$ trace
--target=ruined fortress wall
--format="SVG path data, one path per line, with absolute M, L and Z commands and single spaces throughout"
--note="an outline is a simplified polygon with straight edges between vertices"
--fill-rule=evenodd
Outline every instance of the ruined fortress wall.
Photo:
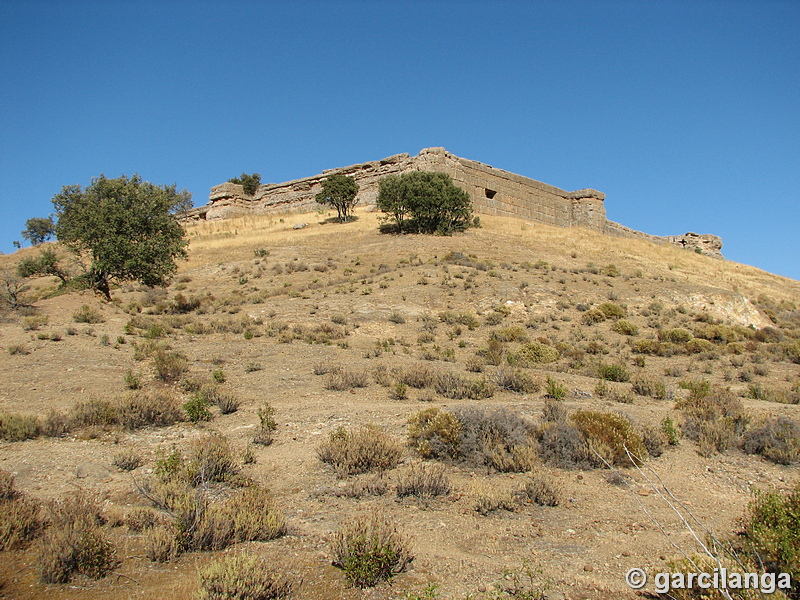
M 400 174 L 416 170 L 445 172 L 452 177 L 455 184 L 469 192 L 475 212 L 497 215 L 515 216 L 562 227 L 583 226 L 602 231 L 605 224 L 604 194 L 593 190 L 571 192 L 475 161 L 461 158 L 449 153 L 443 148 L 427 148 L 414 158 L 405 153 L 380 160 L 327 171 L 315 176 L 277 184 L 262 185 L 253 197 L 245 196 L 241 185 L 226 182 L 212 188 L 209 205 L 196 215 L 208 219 L 222 218 L 247 212 L 270 213 L 292 210 L 313 210 L 318 207 L 314 198 L 321 189 L 321 183 L 329 174 L 336 172 L 354 177 L 359 186 L 358 200 L 361 206 L 376 204 L 380 179 L 389 174 Z
M 216 219 L 250 213 L 274 213 L 290 211 L 312 211 L 319 208 L 314 196 L 322 190 L 322 183 L 331 173 L 341 173 L 353 177 L 359 185 L 358 201 L 361 206 L 374 205 L 377 201 L 380 180 L 387 175 L 415 171 L 444 172 L 451 176 L 455 184 L 469 192 L 475 212 L 486 214 L 518 217 L 561 227 L 583 227 L 618 237 L 646 239 L 657 242 L 673 244 L 721 258 L 722 241 L 718 236 L 689 233 L 682 236 L 654 236 L 631 229 L 607 219 L 604 205 L 605 195 L 595 190 L 585 189 L 571 192 L 475 161 L 458 157 L 449 153 L 443 148 L 426 148 L 413 158 L 407 152 L 379 160 L 326 171 L 318 175 L 282 183 L 262 185 L 253 196 L 245 195 L 241 185 L 226 182 L 212 188 L 208 205 L 184 212 L 183 219 Z

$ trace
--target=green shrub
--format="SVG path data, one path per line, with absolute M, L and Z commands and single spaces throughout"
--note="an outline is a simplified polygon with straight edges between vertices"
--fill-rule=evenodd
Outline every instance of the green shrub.
M 31 439 L 39 436 L 41 432 L 41 424 L 36 416 L 30 415 L 22 415 L 18 413 L 6 413 L 0 415 L 0 436 L 3 440 L 12 442 L 17 441 L 23 441 L 27 439 Z
M 620 364 L 606 364 L 602 363 L 597 367 L 598 377 L 607 381 L 620 382 L 626 382 L 630 380 L 630 375 L 625 366 Z
M 603 312 L 596 308 L 592 308 L 583 313 L 581 319 L 583 323 L 587 325 L 591 325 L 602 322 L 606 320 L 606 316 Z
M 599 305 L 597 308 L 603 315 L 607 319 L 612 319 L 616 320 L 621 319 L 625 317 L 625 310 L 620 306 L 610 302 L 606 302 Z
M 638 326 L 627 320 L 621 319 L 617 321 L 611 326 L 613 331 L 622 335 L 633 336 L 638 335 L 639 330 Z
M 413 559 L 408 541 L 398 531 L 391 519 L 377 512 L 359 515 L 336 533 L 332 544 L 333 564 L 343 570 L 347 579 L 353 585 L 363 588 L 375 586 L 379 581 L 387 580 L 406 569 Z
M 274 418 L 275 410 L 269 403 L 265 401 L 262 407 L 258 408 L 257 412 L 259 419 L 259 425 L 254 435 L 253 442 L 264 446 L 271 444 L 273 432 L 277 429 L 277 424 Z
M 203 421 L 209 421 L 213 418 L 209 408 L 210 404 L 208 400 L 198 393 L 193 396 L 190 400 L 183 404 L 183 409 L 189 421 L 196 423 Z
M 397 465 L 402 455 L 402 447 L 399 441 L 390 436 L 374 425 L 367 425 L 350 432 L 341 426 L 330 434 L 329 439 L 321 444 L 317 449 L 318 457 L 324 462 L 331 464 L 340 476 L 376 471 L 382 471 L 393 468 Z
M 250 552 L 221 557 L 206 566 L 198 569 L 199 583 L 198 600 L 270 600 L 290 597 L 293 586 L 287 576 L 269 564 L 266 558 Z
M 79 323 L 96 324 L 104 322 L 105 320 L 100 312 L 86 305 L 82 305 L 78 312 L 73 314 L 73 320 Z
M 566 396 L 568 391 L 566 386 L 557 381 L 556 379 L 548 375 L 546 380 L 545 391 L 545 397 L 557 400 L 563 400 Z
M 656 355 L 660 354 L 660 345 L 658 341 L 653 339 L 641 339 L 633 342 L 631 347 L 633 352 L 639 354 L 647 354 Z
M 550 363 L 558 360 L 559 356 L 558 350 L 551 346 L 537 341 L 521 345 L 517 353 L 520 359 L 520 366 L 532 365 Z
M 755 564 L 762 565 L 763 571 L 771 573 L 789 573 L 792 583 L 792 589 L 788 595 L 793 599 L 800 598 L 800 484 L 796 484 L 794 489 L 783 493 L 777 491 L 757 492 L 750 504 L 745 518 L 743 551 L 751 555 Z
M 459 455 L 461 423 L 452 412 L 433 407 L 420 411 L 410 418 L 408 424 L 408 431 L 409 443 L 425 458 L 438 457 L 456 459 Z
M 658 332 L 658 340 L 664 342 L 668 342 L 676 344 L 684 344 L 692 339 L 693 339 L 692 333 L 686 329 L 682 328 L 674 328 L 672 329 L 660 329 Z
M 615 413 L 591 411 L 579 411 L 571 415 L 571 421 L 585 437 L 593 454 L 597 455 L 612 465 L 627 466 L 640 463 L 648 454 L 640 436 L 626 417 Z

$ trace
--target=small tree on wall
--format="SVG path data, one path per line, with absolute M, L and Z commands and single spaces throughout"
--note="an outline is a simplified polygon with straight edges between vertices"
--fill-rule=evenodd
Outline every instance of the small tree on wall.
M 229 179 L 229 182 L 242 185 L 244 193 L 251 196 L 256 193 L 261 183 L 261 174 L 257 173 L 250 174 L 242 173 L 240 176 Z
M 331 205 L 337 209 L 339 222 L 344 222 L 352 219 L 352 211 L 358 200 L 357 195 L 359 187 L 354 178 L 339 173 L 331 175 L 322 182 L 322 191 L 315 196 L 315 199 L 318 203 Z

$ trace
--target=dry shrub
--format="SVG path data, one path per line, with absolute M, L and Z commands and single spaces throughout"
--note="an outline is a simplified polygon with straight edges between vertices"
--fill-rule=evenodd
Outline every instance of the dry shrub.
M 11 500 L 17 497 L 18 493 L 14 488 L 14 476 L 10 473 L 0 468 L 0 501 Z
M 776 463 L 788 465 L 800 459 L 800 424 L 791 419 L 783 417 L 775 417 L 766 421 L 759 426 L 749 430 L 744 434 L 743 449 L 749 454 L 758 454 Z
M 546 422 L 539 427 L 537 434 L 539 456 L 546 463 L 557 468 L 572 469 L 576 468 L 585 469 L 590 468 L 592 464 L 590 459 L 591 455 L 587 441 L 576 427 L 564 419 L 552 422 Z
M 494 378 L 495 382 L 499 388 L 520 393 L 534 393 L 539 391 L 542 387 L 542 383 L 540 379 L 525 372 L 517 369 L 509 369 L 505 368 L 497 371 Z
M 220 482 L 229 481 L 237 475 L 239 471 L 238 465 L 232 453 L 226 438 L 222 434 L 213 433 L 193 441 L 190 447 L 186 467 L 189 481 L 194 485 L 198 485 L 210 482 Z
M 118 564 L 115 547 L 107 540 L 100 526 L 103 522 L 99 507 L 86 496 L 79 494 L 51 504 L 51 516 L 52 526 L 47 532 L 37 558 L 37 566 L 43 583 L 68 583 L 76 573 L 96 579 L 101 578 Z
M 341 368 L 326 373 L 325 386 L 326 389 L 334 391 L 343 391 L 355 388 L 360 388 L 367 387 L 369 383 L 369 374 L 365 371 L 358 372 L 349 370 Z
M 443 466 L 439 465 L 422 465 L 413 465 L 410 470 L 400 476 L 398 480 L 396 489 L 398 497 L 414 496 L 421 499 L 426 499 L 450 493 L 452 486 Z
M 409 443 L 425 458 L 435 457 L 456 459 L 459 454 L 461 423 L 453 413 L 433 407 L 418 412 L 409 419 L 408 426 Z
M 489 398 L 494 395 L 495 387 L 493 383 L 489 381 L 484 377 L 477 379 L 473 379 L 454 373 L 440 373 L 436 375 L 434 386 L 437 393 L 445 397 L 453 399 L 469 399 L 476 400 Z
M 290 597 L 293 586 L 290 580 L 283 574 L 270 565 L 266 559 L 250 552 L 220 558 L 199 570 L 199 587 L 198 596 L 199 600 L 270 600 Z
M 144 535 L 145 554 L 152 562 L 163 563 L 174 559 L 181 553 L 181 549 L 178 534 L 174 527 L 170 524 L 162 524 L 147 528 Z
M 670 438 L 664 426 L 654 426 L 645 424 L 637 426 L 637 430 L 640 436 L 649 456 L 654 457 L 659 457 L 663 452 L 665 446 L 670 444 Z
M 560 401 L 549 399 L 545 401 L 543 408 L 542 420 L 545 422 L 553 423 L 565 421 L 568 415 L 568 411 Z
M 71 427 L 70 421 L 68 416 L 53 409 L 50 409 L 42 425 L 41 431 L 44 436 L 51 437 L 63 437 L 70 431 Z
M 347 579 L 352 585 L 363 588 L 375 586 L 379 581 L 387 580 L 406 569 L 413 559 L 408 540 L 400 534 L 391 519 L 379 512 L 360 515 L 336 533 L 332 544 L 333 564 L 343 570 Z
M 112 464 L 123 471 L 130 471 L 134 470 L 143 464 L 143 461 L 140 455 L 131 449 L 127 449 L 116 454 L 112 460 Z
M 633 377 L 632 382 L 632 388 L 634 392 L 642 396 L 648 396 L 657 399 L 665 399 L 667 394 L 666 386 L 662 380 L 646 373 L 642 373 Z
M 536 464 L 535 429 L 532 424 L 516 413 L 503 408 L 492 411 L 467 407 L 455 409 L 454 413 L 461 425 L 459 433 L 459 458 L 475 464 L 482 464 L 502 472 L 523 472 L 529 470 Z
M 492 332 L 491 337 L 501 342 L 528 342 L 528 336 L 524 327 L 517 325 L 515 325 Z
M 187 358 L 180 353 L 159 349 L 153 355 L 154 366 L 156 370 L 156 377 L 160 380 L 166 383 L 174 383 L 180 380 L 181 376 L 188 371 L 189 366 Z
M 416 363 L 409 367 L 395 369 L 393 372 L 397 381 L 415 389 L 423 389 L 432 386 L 436 378 L 436 374 L 431 368 L 424 364 L 420 363 Z
M 4 414 L 0 414 L 0 436 L 3 440 L 12 442 L 17 441 L 23 441 L 27 439 L 31 439 L 39 436 L 41 432 L 41 425 L 37 417 L 32 415 L 22 415 L 18 413 L 8 413 Z
M 128 529 L 133 532 L 138 532 L 153 528 L 158 522 L 158 516 L 152 509 L 144 507 L 137 507 L 128 512 L 125 516 L 124 522 Z
M 532 502 L 540 506 L 545 506 L 554 507 L 560 504 L 563 493 L 559 486 L 543 475 L 535 475 L 529 480 L 521 490 L 525 497 Z
M 78 427 L 107 426 L 116 423 L 117 419 L 117 409 L 111 401 L 98 399 L 89 399 L 91 400 L 77 402 L 70 411 L 70 422 L 73 426 Z
M 725 451 L 745 431 L 749 418 L 740 401 L 727 389 L 716 388 L 712 390 L 708 384 L 690 385 L 690 395 L 685 399 L 679 401 L 675 404 L 684 418 L 680 428 L 686 437 L 699 443 L 699 454 L 706 456 Z
M 640 436 L 626 417 L 615 413 L 592 411 L 579 411 L 571 415 L 571 421 L 585 437 L 593 454 L 597 455 L 610 464 L 620 466 L 629 466 L 633 464 L 637 464 L 647 456 L 647 451 Z M 628 452 L 634 457 L 629 457 Z
M 359 499 L 366 496 L 382 496 L 386 494 L 388 490 L 388 482 L 382 475 L 370 477 L 369 479 L 358 479 L 354 481 L 350 481 L 343 487 L 337 487 L 333 489 L 331 493 L 338 497 L 343 497 Z
M 317 449 L 318 457 L 324 462 L 331 464 L 340 476 L 363 473 L 373 471 L 383 471 L 395 467 L 402 456 L 402 446 L 400 442 L 374 425 L 368 425 L 349 431 L 341 426 L 331 433 L 329 439 L 321 444 Z
M 0 469 L 0 551 L 8 550 L 21 547 L 39 535 L 45 525 L 40 505 L 23 494 L 14 489 L 14 478 L 12 474 Z
M 473 506 L 474 510 L 482 515 L 486 515 L 497 510 L 505 510 L 513 512 L 518 508 L 518 504 L 510 490 L 496 485 L 489 484 L 483 481 L 480 481 L 472 485 L 471 492 L 473 499 Z
M 148 426 L 165 427 L 184 420 L 184 416 L 178 398 L 168 390 L 154 389 L 152 390 L 141 390 L 127 394 L 115 408 L 115 420 L 124 428 L 132 430 Z

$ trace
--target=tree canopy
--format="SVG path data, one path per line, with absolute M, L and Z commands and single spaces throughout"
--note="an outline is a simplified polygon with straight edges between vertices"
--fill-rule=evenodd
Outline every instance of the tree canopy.
M 244 193 L 251 196 L 255 194 L 260 186 L 261 182 L 261 174 L 259 173 L 247 174 L 243 172 L 240 176 L 229 179 L 229 182 L 242 185 Z
M 450 176 L 441 172 L 414 171 L 400 175 L 390 175 L 383 178 L 380 183 L 377 202 L 378 208 L 391 216 L 395 221 L 400 231 L 414 231 L 420 233 L 448 235 L 456 231 L 462 231 L 472 224 L 472 210 L 471 201 L 468 193 L 454 184 Z
M 176 268 L 175 260 L 186 256 L 184 230 L 172 213 L 191 196 L 186 190 L 178 192 L 175 186 L 160 186 L 144 181 L 137 174 L 130 178 L 124 175 L 113 180 L 101 175 L 84 190 L 78 185 L 66 186 L 52 199 L 57 216 L 56 233 L 59 240 L 79 256 L 89 258 L 88 277 L 89 285 L 110 300 L 110 282 L 132 280 L 151 286 L 164 285 Z
M 321 204 L 329 204 L 335 207 L 337 210 L 339 221 L 342 222 L 349 220 L 352 215 L 353 208 L 358 202 L 357 195 L 359 187 L 354 178 L 340 173 L 329 175 L 322 183 L 322 191 L 315 196 L 316 201 Z
M 21 233 L 23 238 L 27 240 L 34 246 L 40 245 L 55 235 L 54 223 L 51 217 L 44 218 L 38 217 L 27 219 L 25 229 Z

